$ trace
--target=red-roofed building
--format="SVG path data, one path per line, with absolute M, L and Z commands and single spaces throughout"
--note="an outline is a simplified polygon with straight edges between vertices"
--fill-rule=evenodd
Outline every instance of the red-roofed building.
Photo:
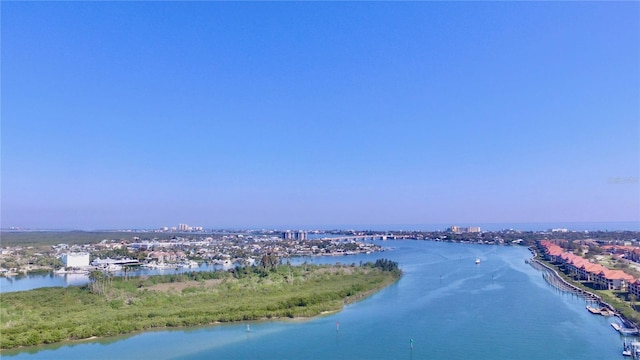
M 636 300 L 640 300 L 640 280 L 636 280 L 635 282 L 631 283 L 628 285 L 628 289 L 629 293 L 635 296 Z
M 545 240 L 540 242 L 546 259 L 550 261 L 563 265 L 567 274 L 577 276 L 580 280 L 593 282 L 595 286 L 601 289 L 628 291 L 637 291 L 637 295 L 640 300 L 640 279 L 637 283 L 635 278 L 621 270 L 610 270 L 599 264 L 595 264 L 582 257 L 566 251 L 559 246 L 549 241 Z
M 547 240 L 544 240 L 540 242 L 545 251 L 544 255 L 547 260 L 551 262 L 557 262 L 559 257 L 563 254 L 563 249 L 559 246 Z
M 604 268 L 604 270 L 600 271 L 595 277 L 594 281 L 596 285 L 602 289 L 612 290 L 616 290 L 627 291 L 628 284 L 636 282 L 636 279 L 632 276 L 623 272 L 622 270 L 611 270 Z

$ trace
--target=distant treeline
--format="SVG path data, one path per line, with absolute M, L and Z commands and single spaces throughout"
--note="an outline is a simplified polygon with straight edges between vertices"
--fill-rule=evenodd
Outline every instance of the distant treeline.
M 72 245 L 93 244 L 98 243 L 103 240 L 112 240 L 125 239 L 129 240 L 134 237 L 138 237 L 142 239 L 151 239 L 163 234 L 143 232 L 96 232 L 74 231 L 2 231 L 0 234 L 0 240 L 3 246 L 23 246 L 56 245 L 62 243 Z
M 593 240 L 603 242 L 640 240 L 640 232 L 636 231 L 601 231 L 579 232 L 539 232 L 529 231 L 525 232 L 507 231 L 501 231 L 499 232 L 485 232 L 481 234 L 450 234 L 449 236 L 454 239 L 476 239 L 480 236 L 485 241 L 491 241 L 492 239 L 501 238 L 507 243 L 521 239 L 523 240 L 524 245 L 530 246 L 535 245 L 536 241 L 547 239 L 562 239 L 570 241 L 587 240 Z

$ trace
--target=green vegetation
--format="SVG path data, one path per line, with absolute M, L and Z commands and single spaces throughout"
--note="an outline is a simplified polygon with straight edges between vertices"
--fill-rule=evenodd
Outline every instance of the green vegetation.
M 249 267 L 234 269 L 228 272 L 201 272 L 123 279 L 92 273 L 92 283 L 84 287 L 44 288 L 21 292 L 0 294 L 0 348 L 4 349 L 123 334 L 154 328 L 189 326 L 227 322 L 279 318 L 310 317 L 326 312 L 341 310 L 343 304 L 358 300 L 395 281 L 402 275 L 396 262 L 380 260 L 375 263 L 367 263 L 360 266 L 323 266 L 306 264 L 299 266 L 282 265 L 269 270 L 262 267 Z
M 621 270 L 637 279 L 640 278 L 640 271 L 637 270 L 635 266 L 632 266 L 629 260 L 616 258 L 615 256 L 611 255 L 604 256 L 602 255 L 597 258 L 598 263 L 609 269 L 616 270 Z
M 8 231 L 2 231 L 0 234 L 3 246 L 40 246 L 44 245 L 49 246 L 56 245 L 62 243 L 74 245 L 94 244 L 106 239 L 130 239 L 135 236 L 145 239 L 156 235 L 153 233 L 120 232 L 96 232 L 74 231 L 20 231 L 16 232 Z
M 615 291 L 609 290 L 599 290 L 595 292 L 595 293 L 601 296 L 602 300 L 607 303 L 614 307 L 622 316 L 635 324 L 640 324 L 640 314 L 635 308 L 635 304 L 633 300 L 628 292 Z

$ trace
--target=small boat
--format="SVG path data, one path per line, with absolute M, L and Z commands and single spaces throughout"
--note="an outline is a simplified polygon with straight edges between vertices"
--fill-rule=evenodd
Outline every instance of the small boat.
M 601 314 L 601 310 L 587 305 L 586 308 L 587 310 L 593 314 Z
M 620 334 L 627 336 L 634 336 L 640 334 L 640 332 L 638 329 L 634 328 L 622 328 L 619 330 Z
M 611 323 L 611 326 L 617 331 L 621 334 L 627 336 L 632 336 L 640 334 L 640 331 L 636 328 L 627 328 L 623 327 L 617 323 Z
M 476 257 L 475 264 L 480 264 L 480 260 L 481 259 L 477 258 Z
M 623 344 L 623 350 L 622 355 L 625 356 L 632 356 L 632 353 L 630 344 L 627 344 L 626 339 L 625 342 Z
M 615 313 L 609 309 L 605 307 L 602 307 L 600 310 L 600 315 L 605 316 L 611 316 L 615 315 Z

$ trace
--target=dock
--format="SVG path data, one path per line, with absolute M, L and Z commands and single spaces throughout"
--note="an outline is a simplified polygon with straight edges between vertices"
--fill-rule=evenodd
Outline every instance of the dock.
M 545 264 L 535 259 L 531 259 L 526 262 L 535 268 L 543 272 L 543 277 L 545 281 L 561 291 L 571 293 L 581 297 L 590 302 L 595 302 L 609 309 L 612 309 L 608 304 L 604 303 L 598 295 L 582 289 L 568 282 L 560 276 L 556 270 L 551 268 Z

